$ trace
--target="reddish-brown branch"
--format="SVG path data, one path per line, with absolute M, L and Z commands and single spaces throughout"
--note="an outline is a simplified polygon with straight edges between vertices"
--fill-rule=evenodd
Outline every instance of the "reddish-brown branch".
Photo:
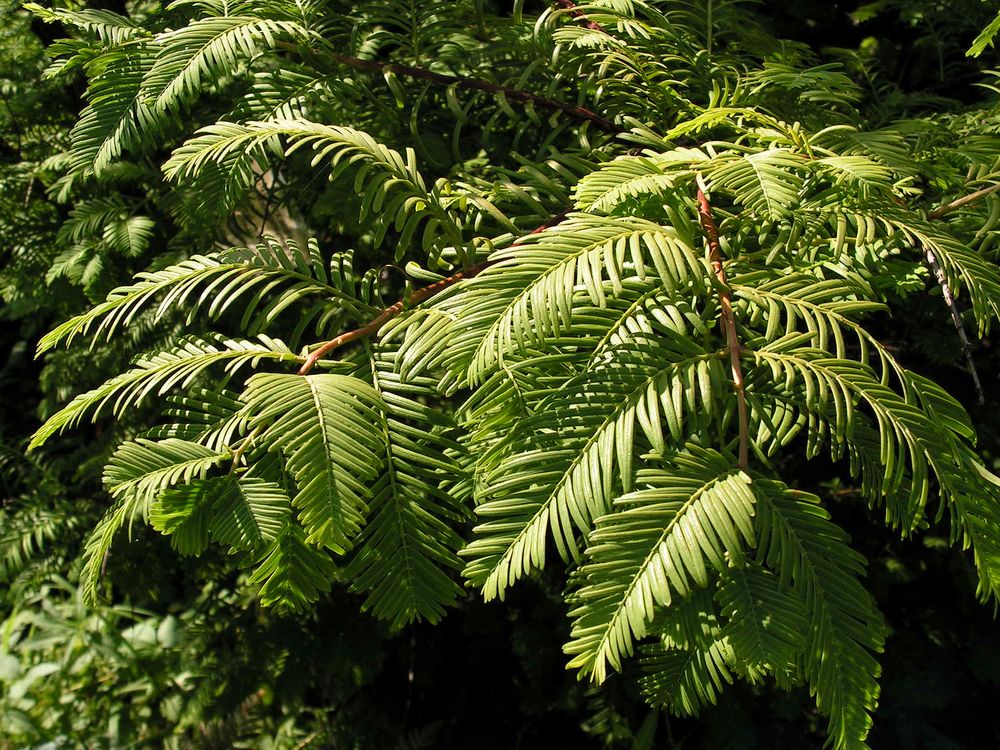
M 422 68 L 396 63 L 368 60 L 338 53 L 330 55 L 338 62 L 358 70 L 369 72 L 391 73 L 443 85 L 454 85 L 462 88 L 481 91 L 495 95 L 502 94 L 510 101 L 532 104 L 549 112 L 562 112 L 572 117 L 592 123 L 596 127 L 606 132 L 616 134 L 624 131 L 610 120 L 586 108 L 551 99 L 540 95 L 478 79 L 439 73 Z
M 591 30 L 600 32 L 607 33 L 603 27 L 596 22 L 591 20 L 577 7 L 576 3 L 571 0 L 556 0 L 557 5 L 569 11 L 570 15 L 583 26 Z
M 725 331 L 733 381 L 733 385 L 737 400 L 739 431 L 738 466 L 745 471 L 749 469 L 749 420 L 740 355 L 742 349 L 737 334 L 730 293 L 724 267 L 718 231 L 704 185 L 699 175 L 697 195 L 700 219 L 708 240 L 709 258 L 721 287 L 719 294 L 721 310 L 721 326 Z
M 373 335 L 390 320 L 398 315 L 408 306 L 413 306 L 429 299 L 445 289 L 461 280 L 471 278 L 481 272 L 489 263 L 483 262 L 418 290 L 407 298 L 401 299 L 385 309 L 377 316 L 362 327 L 343 333 L 327 342 L 310 354 L 298 372 L 299 375 L 305 375 L 309 373 L 318 360 L 340 347 L 353 341 Z
M 458 282 L 463 280 L 472 278 L 493 264 L 487 260 L 422 288 L 403 298 L 386 308 L 377 316 L 363 326 L 341 334 L 327 342 L 311 353 L 298 371 L 298 375 L 307 375 L 319 360 L 328 354 L 346 344 L 376 334 L 380 328 L 407 308 L 424 302 Z M 569 212 L 569 208 L 552 217 L 531 231 L 527 236 L 535 235 L 552 227 L 564 220 Z M 519 240 L 512 244 L 518 244 Z

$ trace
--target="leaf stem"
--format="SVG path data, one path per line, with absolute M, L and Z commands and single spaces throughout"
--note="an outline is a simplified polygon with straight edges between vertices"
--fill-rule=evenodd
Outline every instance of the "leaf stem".
M 232 465 L 229 473 L 231 476 L 235 474 L 238 468 L 242 456 L 261 431 L 261 427 L 257 426 L 251 430 L 232 454 Z
M 940 219 L 950 212 L 969 204 L 977 201 L 991 194 L 1000 190 L 1000 181 L 990 186 L 961 197 L 943 205 L 933 210 L 928 213 L 928 218 L 933 219 Z
M 720 284 L 719 298 L 722 312 L 720 323 L 725 332 L 730 360 L 734 391 L 736 395 L 739 425 L 738 467 L 745 471 L 749 469 L 749 421 L 740 356 L 742 348 L 738 339 L 730 292 L 724 267 L 718 230 L 707 194 L 707 188 L 702 176 L 697 174 L 697 197 L 701 222 L 708 239 L 709 258 Z
M 938 262 L 936 256 L 930 247 L 925 246 L 925 255 L 928 265 L 941 289 L 943 298 L 950 312 L 970 374 L 972 378 L 977 396 L 978 405 L 985 405 L 985 395 L 972 354 L 971 347 L 958 305 L 953 296 L 945 275 Z

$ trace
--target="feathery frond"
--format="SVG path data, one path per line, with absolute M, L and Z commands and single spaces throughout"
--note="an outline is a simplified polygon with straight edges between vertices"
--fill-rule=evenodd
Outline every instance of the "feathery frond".
M 772 482 L 757 482 L 757 511 L 755 524 L 761 556 L 768 566 L 777 572 L 782 586 L 790 585 L 792 590 L 804 603 L 808 623 L 803 663 L 804 675 L 821 711 L 829 717 L 829 734 L 834 748 L 861 747 L 871 725 L 871 713 L 877 704 L 880 667 L 871 653 L 882 651 L 884 628 L 871 595 L 860 583 L 865 567 L 865 560 L 848 545 L 846 534 L 829 521 L 829 514 L 820 506 L 818 497 Z
M 665 461 L 662 467 L 639 470 L 635 481 L 640 488 L 615 500 L 616 512 L 598 519 L 588 541 L 587 560 L 580 570 L 581 579 L 588 582 L 574 595 L 579 606 L 574 610 L 573 641 L 564 649 L 575 658 L 569 663 L 600 682 L 605 678 L 608 664 L 620 671 L 624 657 L 632 653 L 632 642 L 645 636 L 647 623 L 653 619 L 655 606 L 669 607 L 674 596 L 686 597 L 696 587 L 706 587 L 710 567 L 722 572 L 730 563 L 741 561 L 745 546 L 753 544 L 754 494 L 747 476 L 722 455 L 693 447 Z
M 421 245 L 434 261 L 442 248 L 437 245 L 436 234 L 453 244 L 460 258 L 464 258 L 461 229 L 442 201 L 437 187 L 428 188 L 417 168 L 415 154 L 411 148 L 403 155 L 379 143 L 368 134 L 348 127 L 326 125 L 304 120 L 274 120 L 264 122 L 235 123 L 221 122 L 203 129 L 195 137 L 176 150 L 163 169 L 169 180 L 180 180 L 201 174 L 207 167 L 220 168 L 219 177 L 234 180 L 238 171 L 250 168 L 243 154 L 253 154 L 254 161 L 289 155 L 301 149 L 311 149 L 314 153 L 310 165 L 330 164 L 330 180 L 349 170 L 355 173 L 354 188 L 360 197 L 359 219 L 378 217 L 375 243 L 380 243 L 391 226 L 400 237 L 395 259 L 400 260 L 418 229 L 422 226 Z
M 337 570 L 327 553 L 306 542 L 304 530 L 294 524 L 287 524 L 260 557 L 257 567 L 249 579 L 250 584 L 260 586 L 259 595 L 261 602 L 266 606 L 272 606 L 279 612 L 299 612 L 317 600 L 321 594 L 329 590 Z
M 291 501 L 306 532 L 305 542 L 343 553 L 353 545 L 353 540 L 363 524 L 372 492 L 369 483 L 378 475 L 384 455 L 384 408 L 378 392 L 358 378 L 333 374 L 305 376 L 259 373 L 250 377 L 243 396 L 252 429 L 263 428 L 261 441 L 284 455 L 288 471 L 295 479 L 297 490 Z
M 373 385 L 380 395 L 385 409 L 385 469 L 373 485 L 370 518 L 356 545 L 354 556 L 344 573 L 354 589 L 369 592 L 364 606 L 399 627 L 419 618 L 435 623 L 462 591 L 449 574 L 462 568 L 456 553 L 463 541 L 451 526 L 465 518 L 465 509 L 448 493 L 448 485 L 458 481 L 464 469 L 454 455 L 463 451 L 448 433 L 455 430 L 454 422 L 422 401 L 434 397 L 433 381 L 428 377 L 403 380 L 394 370 L 396 355 L 393 349 L 379 347 L 371 353 Z
M 269 360 L 280 362 L 297 362 L 301 360 L 279 341 L 260 336 L 259 342 L 238 341 L 215 336 L 202 339 L 190 337 L 172 349 L 138 358 L 133 368 L 86 393 L 79 395 L 52 417 L 32 436 L 29 449 L 38 448 L 54 435 L 77 424 L 88 414 L 93 418 L 108 408 L 116 416 L 147 398 L 164 395 L 170 389 L 188 387 L 211 366 L 224 363 L 226 373 L 231 375 L 245 365 L 255 366 L 259 362 Z

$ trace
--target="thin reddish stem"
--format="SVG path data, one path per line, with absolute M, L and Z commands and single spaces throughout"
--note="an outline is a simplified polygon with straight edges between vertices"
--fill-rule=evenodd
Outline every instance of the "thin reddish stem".
M 705 189 L 699 174 L 697 195 L 700 219 L 708 240 L 709 260 L 721 285 L 719 296 L 721 311 L 720 325 L 725 332 L 730 360 L 734 391 L 737 399 L 739 430 L 738 464 L 741 469 L 749 470 L 749 420 L 740 355 L 742 348 L 738 339 L 730 292 L 724 267 L 718 230 Z
M 325 343 L 310 354 L 298 372 L 299 375 L 307 375 L 319 360 L 333 351 L 353 341 L 366 338 L 377 333 L 379 329 L 406 309 L 426 301 L 460 281 L 474 277 L 490 266 L 492 262 L 487 260 L 422 288 L 403 298 L 386 308 L 377 316 L 361 327 L 343 333 Z M 569 208 L 555 215 L 525 236 L 532 236 L 548 229 L 564 220 L 569 213 Z M 518 244 L 523 238 L 512 244 Z

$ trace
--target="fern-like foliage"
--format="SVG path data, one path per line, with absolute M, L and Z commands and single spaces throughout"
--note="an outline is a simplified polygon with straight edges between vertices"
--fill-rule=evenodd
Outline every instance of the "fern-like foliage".
M 462 592 L 449 572 L 462 568 L 456 552 L 462 545 L 462 538 L 451 527 L 467 517 L 465 506 L 449 489 L 459 482 L 463 469 L 459 459 L 464 449 L 454 438 L 455 423 L 420 399 L 434 398 L 434 382 L 428 377 L 402 379 L 395 370 L 396 352 L 391 348 L 381 348 L 371 353 L 372 384 L 381 396 L 385 411 L 385 457 L 382 472 L 373 485 L 369 519 L 357 543 L 357 549 L 345 572 L 355 589 L 369 592 L 365 605 L 377 615 L 401 625 L 420 617 L 435 623 Z
M 442 200 L 438 188 L 428 189 L 415 164 L 415 153 L 411 148 L 405 156 L 375 141 L 370 135 L 350 128 L 325 125 L 309 121 L 275 119 L 267 122 L 220 123 L 207 127 L 176 151 L 164 166 L 164 173 L 172 180 L 212 176 L 212 186 L 222 182 L 220 188 L 207 188 L 228 196 L 235 190 L 246 191 L 256 178 L 255 170 L 277 156 L 289 155 L 300 149 L 310 149 L 315 152 L 311 162 L 313 167 L 329 160 L 331 181 L 349 169 L 355 174 L 353 188 L 361 198 L 359 218 L 380 217 L 375 242 L 379 243 L 391 226 L 400 235 L 395 258 L 400 260 L 418 229 L 422 228 L 422 248 L 435 261 L 442 249 L 436 239 L 439 233 L 452 244 L 461 259 L 465 259 L 460 228 Z
M 976 452 L 974 424 L 958 399 L 898 358 L 887 316 L 906 317 L 910 296 L 941 292 L 941 317 L 958 321 L 955 356 L 969 347 L 961 310 L 984 336 L 1000 314 L 1000 271 L 988 246 L 1000 209 L 994 195 L 1000 146 L 984 138 L 957 155 L 952 144 L 972 136 L 973 125 L 958 118 L 926 129 L 864 111 L 865 94 L 841 71 L 769 36 L 735 9 L 714 16 L 711 3 L 596 2 L 547 10 L 533 25 L 510 19 L 471 34 L 462 24 L 477 15 L 460 4 L 386 2 L 351 21 L 322 4 L 251 3 L 176 3 L 189 20 L 167 31 L 124 31 L 106 16 L 46 13 L 97 35 L 87 101 L 65 162 L 69 174 L 87 180 L 122 161 L 173 148 L 160 168 L 181 197 L 173 208 L 186 228 L 214 213 L 245 214 L 267 185 L 266 223 L 274 196 L 292 226 L 300 209 L 320 239 L 277 241 L 190 257 L 141 274 L 40 340 L 39 353 L 81 338 L 104 343 L 147 317 L 188 328 L 107 382 L 73 399 L 34 434 L 33 450 L 80 422 L 170 398 L 163 420 L 120 446 L 104 475 L 113 503 L 87 543 L 84 577 L 88 597 L 96 598 L 108 549 L 122 527 L 146 521 L 187 555 L 217 544 L 229 551 L 264 604 L 301 611 L 339 583 L 366 596 L 363 607 L 395 626 L 443 617 L 467 584 L 493 600 L 555 560 L 568 571 L 569 666 L 599 684 L 640 651 L 642 692 L 653 705 L 691 715 L 736 680 L 808 686 L 836 749 L 864 748 L 877 704 L 885 626 L 864 580 L 866 564 L 807 477 L 796 488 L 790 465 L 831 461 L 891 528 L 908 537 L 948 518 L 953 542 L 971 549 L 984 601 L 1000 595 L 1000 482 Z M 99 237 L 125 255 L 149 239 L 139 204 L 92 201 L 77 206 L 64 232 L 75 244 Z M 208 92 L 227 112 L 183 130 L 178 117 Z

